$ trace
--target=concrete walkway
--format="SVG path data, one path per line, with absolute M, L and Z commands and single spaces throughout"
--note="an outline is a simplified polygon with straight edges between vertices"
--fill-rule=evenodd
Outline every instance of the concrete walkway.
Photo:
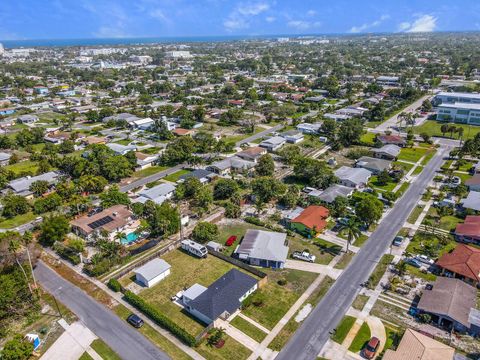
M 256 327 L 262 331 L 268 334 L 269 332 L 270 334 L 270 330 L 269 330 L 257 322 L 243 314 L 244 313 L 239 312 L 238 315 L 240 317 Z
M 341 246 L 344 251 L 346 250 L 347 242 L 345 239 L 338 237 L 335 233 L 330 230 L 327 230 L 321 234 L 320 238 L 330 242 L 336 245 L 337 245 Z M 354 245 L 349 245 L 349 251 L 356 253 L 358 252 L 360 248 Z
M 45 353 L 41 358 L 41 360 L 56 360 L 60 359 L 65 360 L 78 360 L 84 352 L 88 350 L 93 340 L 97 339 L 94 333 L 87 328 L 84 324 L 78 321 L 70 325 L 69 326 L 62 318 L 58 323 L 66 330 Z M 101 359 L 96 352 L 97 358 Z M 92 348 L 90 352 L 95 352 Z
M 285 264 L 285 268 L 293 269 L 298 270 L 317 273 L 326 275 L 334 279 L 338 278 L 343 271 L 340 269 L 334 269 L 332 266 L 313 263 L 297 260 L 287 259 Z
M 252 351 L 254 351 L 259 347 L 259 343 L 244 333 L 240 330 L 233 326 L 227 321 L 219 319 L 215 320 L 215 328 L 223 328 L 228 335 L 240 343 L 244 346 Z

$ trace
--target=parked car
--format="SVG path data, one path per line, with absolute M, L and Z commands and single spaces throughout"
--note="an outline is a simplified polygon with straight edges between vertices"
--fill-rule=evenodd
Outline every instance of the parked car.
M 427 265 L 432 265 L 434 264 L 434 260 L 433 260 L 428 257 L 424 255 L 418 255 L 414 257 L 416 258 L 415 259 L 420 262 Z
M 139 328 L 143 326 L 144 322 L 140 317 L 134 314 L 132 314 L 128 316 L 127 321 L 129 323 L 136 328 Z
M 404 237 L 402 236 L 396 236 L 393 241 L 392 244 L 392 245 L 397 246 L 401 246 L 404 240 Z
M 421 268 L 422 267 L 422 263 L 417 260 L 413 258 L 408 258 L 407 260 L 406 258 L 406 263 L 413 266 L 417 268 Z
M 226 246 L 230 246 L 234 244 L 233 243 L 237 240 L 237 236 L 231 235 L 233 236 L 230 236 L 227 240 L 225 244 Z
M 365 358 L 369 359 L 373 359 L 375 356 L 377 351 L 380 344 L 380 340 L 376 337 L 372 337 L 364 348 L 362 353 Z
M 292 257 L 295 259 L 313 263 L 315 261 L 316 257 L 316 256 L 306 251 L 301 252 L 299 251 L 295 251 L 292 253 Z

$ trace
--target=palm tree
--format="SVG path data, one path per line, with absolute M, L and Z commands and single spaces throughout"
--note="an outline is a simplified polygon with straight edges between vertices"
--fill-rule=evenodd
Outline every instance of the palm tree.
M 348 254 L 349 248 L 349 246 L 352 242 L 355 238 L 355 240 L 359 238 L 361 234 L 360 227 L 360 223 L 356 217 L 354 216 L 353 216 L 349 218 L 347 222 L 341 225 L 341 230 L 346 230 L 347 234 L 347 246 L 346 251 Z
M 30 293 L 33 294 L 26 271 L 20 262 L 18 256 L 18 252 L 20 249 L 21 245 L 20 241 L 16 238 L 12 238 L 10 241 L 8 248 L 9 252 L 13 254 L 16 262 L 22 271 L 23 274 L 26 280 Z
M 29 247 L 33 239 L 32 233 L 28 231 L 26 231 L 22 237 L 22 241 L 26 249 L 27 254 L 30 267 L 31 271 L 31 275 L 34 283 L 34 288 L 37 289 L 37 285 L 35 276 L 33 271 L 33 267 L 30 254 Z
M 115 240 L 119 240 L 118 241 L 121 245 L 121 240 L 126 238 L 126 233 L 122 232 L 118 232 L 115 236 Z

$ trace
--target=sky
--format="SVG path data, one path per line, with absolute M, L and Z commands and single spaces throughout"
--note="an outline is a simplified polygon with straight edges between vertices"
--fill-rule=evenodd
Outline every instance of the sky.
M 371 33 L 383 33 L 480 30 L 480 0 L 251 0 L 242 1 L 232 0 L 0 0 L 0 40 L 110 38 L 243 35 Z

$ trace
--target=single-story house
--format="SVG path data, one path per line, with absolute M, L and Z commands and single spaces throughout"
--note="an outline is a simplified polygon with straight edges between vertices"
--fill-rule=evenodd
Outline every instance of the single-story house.
M 268 139 L 262 141 L 259 145 L 261 147 L 266 148 L 269 152 L 275 151 L 279 149 L 285 144 L 286 140 L 284 137 L 280 136 L 275 136 Z
M 422 313 L 426 313 L 432 315 L 432 322 L 442 327 L 455 330 L 462 333 L 478 334 L 480 331 L 479 323 L 470 323 L 474 318 L 475 320 L 477 292 L 476 288 L 458 279 L 443 277 L 438 277 L 434 283 L 431 290 L 424 290 L 419 302 L 416 308 Z M 473 308 L 473 314 L 470 313 Z
M 291 143 L 296 144 L 304 140 L 304 135 L 301 131 L 295 130 L 290 130 L 280 134 L 280 136 L 284 138 L 288 143 Z
M 44 139 L 45 141 L 50 142 L 54 144 L 60 144 L 67 140 L 71 139 L 71 134 L 67 132 L 52 131 L 44 135 Z
M 471 178 L 465 181 L 465 185 L 468 186 L 469 190 L 472 191 L 480 191 L 480 174 L 474 174 Z
M 460 279 L 474 286 L 478 285 L 480 281 L 480 249 L 463 244 L 458 244 L 451 252 L 443 254 L 437 261 L 436 264 L 441 270 L 442 275 Z
M 301 131 L 304 134 L 317 134 L 319 131 L 322 125 L 322 123 L 301 123 L 296 126 L 297 130 Z
M 147 154 L 140 152 L 135 152 L 136 161 L 137 165 L 136 169 L 139 170 L 145 169 L 152 166 L 158 158 L 158 154 Z
M 135 202 L 144 203 L 150 200 L 157 204 L 161 204 L 165 201 L 172 198 L 175 192 L 175 188 L 176 188 L 173 184 L 169 183 L 162 183 L 151 188 L 143 190 L 139 192 L 139 197 L 133 200 Z
M 393 144 L 388 144 L 381 147 L 382 148 L 374 149 L 372 151 L 373 153 L 375 158 L 385 159 L 390 160 L 395 160 L 398 156 L 401 150 L 402 149 L 398 146 Z
M 407 328 L 400 342 L 395 350 L 387 349 L 382 359 L 387 360 L 454 360 L 455 349 L 436 340 L 430 337 L 408 328 Z
M 171 131 L 174 135 L 179 136 L 192 136 L 192 135 L 194 132 L 194 130 L 190 129 L 179 128 L 175 128 L 175 129 Z
M 465 209 L 469 209 L 477 211 L 480 211 L 480 192 L 474 191 L 470 191 L 467 196 L 467 198 L 461 200 L 462 207 Z
M 375 158 L 366 156 L 362 156 L 362 157 L 358 159 L 355 165 L 358 168 L 363 168 L 370 171 L 371 172 L 375 175 L 377 175 L 383 171 L 385 170 L 389 170 L 391 166 L 391 161 L 383 159 Z
M 240 172 L 251 169 L 255 167 L 255 162 L 247 161 L 235 156 L 230 157 L 215 162 L 206 167 L 206 169 L 215 173 L 223 176 L 228 175 L 232 171 L 236 172 Z
M 457 241 L 464 242 L 471 242 L 480 243 L 480 216 L 468 215 L 470 216 L 466 216 L 464 223 L 457 224 L 455 231 L 455 236 Z
M 127 113 L 122 113 L 114 115 L 107 117 L 105 117 L 102 121 L 106 123 L 106 122 L 113 121 L 117 122 L 124 121 L 128 123 L 128 124 L 132 124 L 135 120 L 136 121 L 141 119 L 135 115 Z
M 362 168 L 354 168 L 343 166 L 335 171 L 335 176 L 339 178 L 339 182 L 340 184 L 348 187 L 357 189 L 365 187 L 369 180 L 372 175 L 372 172 L 366 169 Z
M 256 163 L 259 158 L 267 153 L 267 149 L 260 147 L 256 146 L 258 147 L 251 147 L 242 151 L 237 153 L 236 156 L 244 160 L 249 161 Z
M 159 258 L 155 258 L 142 266 L 135 270 L 134 270 L 136 281 L 141 283 L 148 288 L 153 286 L 165 278 L 170 274 L 171 265 L 164 260 Z
M 8 165 L 9 163 L 10 157 L 11 159 L 11 154 L 3 152 L 0 152 L 0 165 L 3 166 Z
M 406 145 L 406 141 L 403 137 L 396 135 L 378 135 L 377 138 L 383 145 L 392 144 L 396 145 L 400 147 L 404 147 Z
M 241 260 L 243 260 L 252 265 L 275 268 L 283 268 L 285 264 L 289 250 L 286 244 L 286 234 L 277 232 L 266 231 L 260 230 L 248 229 L 242 241 L 235 251 L 236 256 Z
M 327 225 L 327 219 L 329 216 L 329 210 L 322 206 L 314 205 L 310 205 L 301 212 L 300 215 L 290 221 L 290 228 L 295 231 L 306 236 L 311 237 L 313 231 L 316 234 L 312 235 L 314 236 L 324 230 Z
M 116 143 L 109 143 L 105 145 L 118 155 L 124 155 L 131 151 L 136 151 L 137 147 L 134 145 L 124 145 Z
M 39 119 L 37 116 L 29 114 L 24 114 L 26 115 L 21 115 L 17 117 L 17 122 L 23 124 L 32 124 L 38 121 Z
M 240 308 L 243 301 L 258 288 L 258 280 L 249 275 L 236 269 L 232 269 L 214 282 L 207 288 L 197 284 L 186 290 L 183 296 L 183 302 L 187 311 L 206 324 L 210 324 L 219 318 L 226 319 Z
M 141 119 L 135 120 L 131 123 L 135 128 L 142 130 L 147 130 L 151 128 L 154 124 L 154 120 L 150 118 L 145 118 Z
M 197 179 L 203 184 L 204 184 L 211 181 L 212 179 L 218 175 L 213 172 L 205 169 L 197 169 L 181 176 L 177 182 L 182 183 L 180 182 L 184 182 L 187 179 L 192 177 Z
M 85 145 L 100 144 L 106 144 L 107 141 L 105 137 L 93 136 L 88 136 L 79 140 L 80 142 L 81 143 Z
M 17 195 L 19 195 L 27 197 L 32 196 L 32 192 L 30 191 L 30 187 L 34 182 L 39 181 L 47 181 L 50 186 L 55 185 L 58 181 L 60 174 L 54 171 L 52 171 L 39 175 L 31 177 L 29 176 L 20 178 L 13 180 L 8 183 L 7 188 L 13 191 Z
M 102 230 L 106 231 L 112 239 L 116 233 L 121 232 L 131 223 L 133 214 L 125 205 L 115 205 L 91 216 L 84 215 L 70 221 L 70 224 L 74 233 L 84 238 L 89 239 L 96 233 L 98 233 Z
M 319 191 L 313 192 L 308 193 L 308 196 L 312 196 L 317 198 L 326 203 L 330 203 L 334 202 L 337 197 L 343 197 L 347 198 L 351 196 L 354 191 L 353 187 L 350 187 L 338 184 L 334 184 L 329 187 L 323 191 Z

